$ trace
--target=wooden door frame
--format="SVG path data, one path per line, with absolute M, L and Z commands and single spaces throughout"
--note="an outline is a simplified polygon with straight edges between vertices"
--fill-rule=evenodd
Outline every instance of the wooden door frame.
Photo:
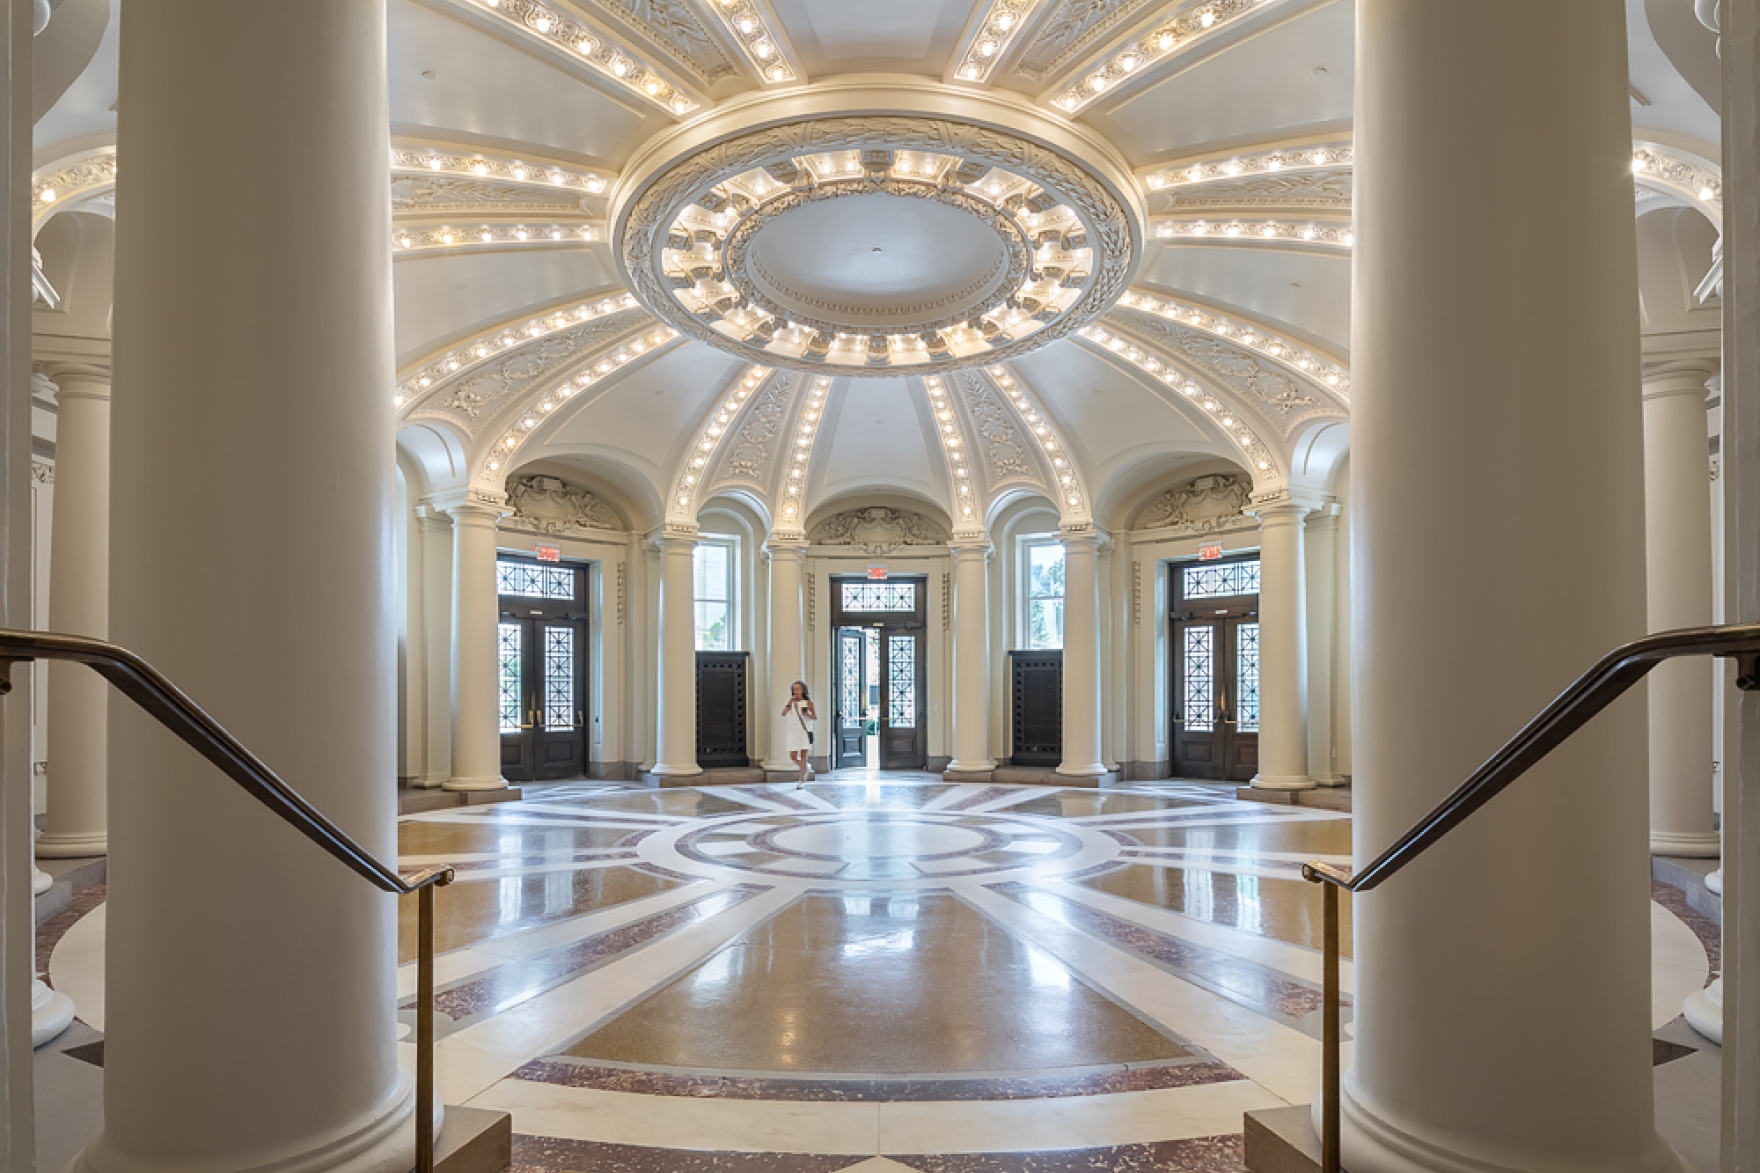
M 591 563 L 572 561 L 557 563 L 541 562 L 527 554 L 497 550 L 496 563 L 518 563 L 541 568 L 570 570 L 575 574 L 573 599 L 566 600 L 497 594 L 497 624 L 520 621 L 526 633 L 522 641 L 522 712 L 535 708 L 539 718 L 534 727 L 515 734 L 501 733 L 503 746 L 511 736 L 526 740 L 523 765 L 525 777 L 509 781 L 555 780 L 564 777 L 586 777 L 591 757 L 590 723 L 585 720 L 591 706 L 590 680 L 591 672 L 592 626 L 589 602 Z M 539 755 L 543 710 L 543 669 L 540 639 L 545 623 L 571 622 L 577 633 L 575 660 L 575 711 L 579 719 L 574 731 L 579 737 L 578 761 L 565 763 L 576 768 L 566 774 L 542 767 Z
M 1193 559 L 1170 560 L 1166 565 L 1168 576 L 1168 726 L 1170 771 L 1176 776 L 1204 777 L 1209 781 L 1249 781 L 1258 770 L 1242 763 L 1242 750 L 1250 744 L 1256 760 L 1258 730 L 1242 735 L 1236 723 L 1239 711 L 1234 667 L 1238 662 L 1237 632 L 1241 622 L 1259 622 L 1259 593 L 1188 600 L 1184 596 L 1184 571 L 1198 565 L 1217 567 L 1262 560 L 1260 550 L 1251 550 L 1206 563 Z M 1180 750 L 1182 727 L 1191 717 L 1183 712 L 1185 648 L 1183 634 L 1188 623 L 1213 624 L 1218 635 L 1213 660 L 1213 695 L 1224 702 L 1211 735 L 1218 749 L 1213 766 L 1198 772 L 1182 765 Z M 1242 742 L 1243 737 L 1255 738 L 1251 743 Z

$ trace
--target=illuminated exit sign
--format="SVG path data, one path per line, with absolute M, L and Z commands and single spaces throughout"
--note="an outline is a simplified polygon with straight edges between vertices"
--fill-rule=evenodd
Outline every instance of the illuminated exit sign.
M 1199 561 L 1209 561 L 1221 559 L 1224 553 L 1224 546 L 1220 544 L 1214 544 L 1201 547 L 1198 554 Z
M 886 565 L 869 565 L 867 572 L 867 577 L 871 580 L 885 580 L 888 576 L 888 569 Z
M 535 555 L 538 560 L 544 562 L 560 562 L 561 558 L 560 548 L 556 546 L 542 545 L 535 545 Z

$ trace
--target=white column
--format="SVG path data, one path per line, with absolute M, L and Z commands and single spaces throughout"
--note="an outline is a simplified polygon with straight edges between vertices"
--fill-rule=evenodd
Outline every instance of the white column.
M 109 628 L 110 370 L 101 366 L 64 363 L 50 365 L 47 372 L 57 385 L 56 478 L 50 541 L 49 622 L 53 631 L 104 638 Z M 36 851 L 41 858 L 57 858 L 104 855 L 107 849 L 107 683 L 85 666 L 53 662 L 48 669 L 46 818 Z
M 451 641 L 453 526 L 451 519 L 435 507 L 424 505 L 418 509 L 418 523 L 422 541 L 423 630 L 410 636 L 424 640 L 425 709 L 426 772 L 421 785 L 430 788 L 440 787 L 451 775 L 451 692 L 452 670 Z
M 1063 666 L 1063 760 L 1057 769 L 1058 774 L 1098 778 L 1107 772 L 1101 757 L 1100 718 L 1101 706 L 1098 554 L 1101 537 L 1090 530 L 1085 532 L 1063 532 L 1063 543 L 1066 555 Z
M 769 721 L 769 759 L 763 765 L 768 770 L 791 771 L 798 769 L 787 757 L 786 747 L 789 724 L 797 718 L 780 714 L 795 680 L 805 680 L 805 619 L 803 585 L 804 541 L 772 538 L 766 547 L 770 556 L 769 593 L 769 685 L 758 702 Z M 823 753 L 822 745 L 815 745 L 814 753 Z
M 1306 713 L 1308 777 L 1319 786 L 1339 786 L 1346 781 L 1337 769 L 1334 715 L 1336 554 L 1339 507 L 1330 501 L 1306 516 L 1304 524 L 1304 554 L 1306 601 Z
M 1669 363 L 1644 373 L 1642 392 L 1643 414 L 1647 622 L 1650 631 L 1707 625 L 1712 621 L 1712 563 L 1705 385 L 1713 370 L 1708 364 Z M 1681 660 L 1659 665 L 1648 677 L 1650 844 L 1652 853 L 1671 856 L 1716 857 L 1719 845 L 1713 817 L 1712 735 L 1714 694 L 1712 674 L 1701 660 Z
M 112 638 L 151 661 L 323 812 L 383 860 L 395 859 L 395 624 L 391 564 L 394 344 L 389 225 L 386 9 L 354 0 L 307 0 L 294 4 L 162 0 L 121 14 L 119 137 L 129 144 L 116 249 L 112 538 Z M 183 1170 L 383 1173 L 413 1161 L 413 1083 L 396 1058 L 396 898 L 372 887 L 272 815 L 134 705 L 113 699 L 105 1057 L 104 1130 L 69 1167 L 99 1173 Z M 251 155 L 250 167 L 216 164 Z
M 1306 721 L 1306 611 L 1303 560 L 1303 519 L 1313 506 L 1283 493 L 1251 507 L 1261 522 L 1261 572 L 1259 634 L 1260 653 L 1258 758 L 1259 772 L 1250 783 L 1254 788 L 1282 790 L 1310 789 L 1315 783 L 1309 778 Z M 1239 713 L 1238 699 L 1230 702 L 1235 715 Z
M 30 1017 L 32 1048 L 38 1047 L 58 1036 L 71 1025 L 76 1013 L 75 1005 L 67 995 L 48 986 L 33 966 L 33 979 L 31 985 Z M 33 872 L 32 901 L 53 886 L 53 879 L 39 869 Z
M 508 785 L 501 775 L 497 630 L 499 614 L 496 575 L 496 526 L 507 510 L 503 504 L 473 492 L 462 499 L 449 499 L 444 506 L 453 521 L 451 735 L 451 774 L 443 788 L 454 791 L 500 790 Z
M 659 644 L 657 734 L 657 759 L 651 773 L 663 776 L 688 776 L 702 773 L 696 761 L 696 689 L 693 555 L 697 542 L 695 533 L 669 529 L 658 538 L 660 569 L 659 596 Z
M 992 549 L 986 541 L 952 544 L 953 574 L 953 669 L 952 758 L 946 770 L 951 774 L 975 773 L 988 776 L 996 765 L 989 752 L 989 653 L 987 636 L 988 564 Z
M 1642 431 L 1624 7 L 1598 0 L 1456 4 L 1419 0 L 1358 0 L 1352 376 L 1353 627 L 1356 640 L 1355 861 L 1360 867 L 1419 819 L 1603 653 L 1643 633 Z M 1605 1173 L 1660 1173 L 1680 1166 L 1654 1127 L 1643 701 L 1627 696 L 1381 888 L 1355 899 L 1355 1061 L 1344 1082 L 1344 1165 L 1354 1173 L 1594 1170 Z M 1497 166 L 1462 166 L 1463 143 L 1496 144 Z M 1544 204 L 1516 198 L 1523 175 L 1547 175 Z M 1495 77 L 1496 101 L 1465 98 Z

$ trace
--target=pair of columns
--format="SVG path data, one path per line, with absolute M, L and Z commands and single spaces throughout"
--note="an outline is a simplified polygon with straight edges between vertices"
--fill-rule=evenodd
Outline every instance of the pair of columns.
M 1258 502 L 1250 509 L 1261 521 L 1260 651 L 1258 756 L 1260 771 L 1250 785 L 1266 790 L 1299 790 L 1344 784 L 1336 769 L 1332 708 L 1332 674 L 1338 505 L 1320 496 L 1280 491 Z

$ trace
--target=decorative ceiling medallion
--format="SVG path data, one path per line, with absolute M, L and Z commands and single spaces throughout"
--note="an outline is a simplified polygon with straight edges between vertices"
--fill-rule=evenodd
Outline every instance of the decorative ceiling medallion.
M 1125 289 L 1141 242 L 1130 213 L 1093 172 L 1062 152 L 1005 131 L 941 118 L 869 115 L 810 118 L 754 131 L 689 154 L 657 174 L 624 205 L 619 246 L 632 291 L 658 316 L 690 335 L 751 361 L 798 370 L 877 376 L 920 373 L 993 362 L 1038 348 L 1092 321 Z

